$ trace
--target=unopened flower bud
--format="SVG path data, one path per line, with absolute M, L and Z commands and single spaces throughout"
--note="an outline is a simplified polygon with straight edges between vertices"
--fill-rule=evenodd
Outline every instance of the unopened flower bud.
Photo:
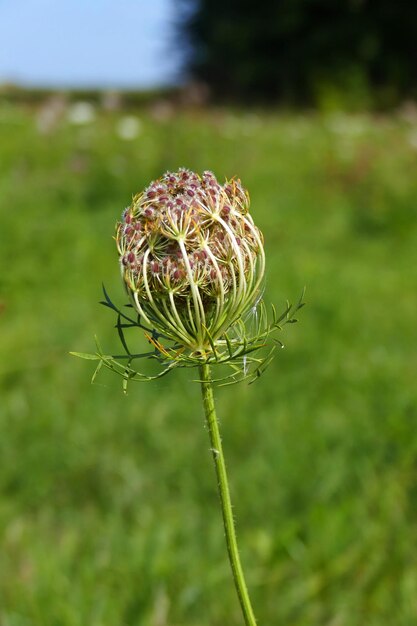
M 212 173 L 207 171 L 201 176 L 183 168 L 176 172 L 168 172 L 135 197 L 131 206 L 123 213 L 121 221 L 117 225 L 117 242 L 122 276 L 132 303 L 147 324 L 151 325 L 156 331 L 189 349 L 193 353 L 207 354 L 237 320 L 254 305 L 259 295 L 265 268 L 262 236 L 249 214 L 249 195 L 238 180 L 233 179 L 221 185 Z

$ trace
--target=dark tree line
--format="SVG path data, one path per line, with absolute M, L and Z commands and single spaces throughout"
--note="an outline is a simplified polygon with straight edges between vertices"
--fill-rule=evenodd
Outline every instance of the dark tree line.
M 181 27 L 182 33 L 189 45 L 190 52 L 187 58 L 187 70 L 190 76 L 207 83 L 216 98 L 227 99 L 278 101 L 293 103 L 315 103 L 321 94 L 336 92 L 342 96 L 372 94 L 375 102 L 385 107 L 417 94 L 417 2 L 397 0 L 188 0 L 186 16 Z

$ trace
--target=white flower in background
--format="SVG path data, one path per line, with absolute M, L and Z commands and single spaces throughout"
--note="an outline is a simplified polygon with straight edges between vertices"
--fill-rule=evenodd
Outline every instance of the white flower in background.
M 127 141 L 131 141 L 135 139 L 141 133 L 142 129 L 142 122 L 137 117 L 133 116 L 123 116 L 118 122 L 116 126 L 116 132 L 119 137 L 120 138 Z
M 92 123 L 95 119 L 95 109 L 93 105 L 89 102 L 79 101 L 72 104 L 68 110 L 67 117 L 68 122 L 74 125 L 86 125 Z
M 347 115 L 342 113 L 332 114 L 326 121 L 326 124 L 329 130 L 337 135 L 353 138 L 363 136 L 368 131 L 367 120 L 362 116 Z
M 57 127 L 62 118 L 65 116 L 67 104 L 66 99 L 62 94 L 56 94 L 46 99 L 36 113 L 35 121 L 37 130 L 41 134 L 47 134 L 53 132 Z
M 408 144 L 415 150 L 417 150 L 417 129 L 413 129 L 408 133 L 407 138 Z

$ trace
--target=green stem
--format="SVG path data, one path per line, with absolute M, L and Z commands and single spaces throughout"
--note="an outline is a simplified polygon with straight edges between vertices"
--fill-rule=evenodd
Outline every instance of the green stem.
M 226 469 L 218 423 L 214 405 L 213 390 L 211 382 L 210 366 L 205 364 L 200 366 L 201 385 L 206 421 L 208 427 L 220 498 L 228 553 L 235 584 L 246 626 L 256 626 L 256 622 L 249 597 L 239 556 L 231 502 Z

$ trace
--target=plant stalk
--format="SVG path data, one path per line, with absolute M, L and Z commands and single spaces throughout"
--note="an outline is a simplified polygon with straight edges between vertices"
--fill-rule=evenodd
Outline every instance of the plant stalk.
M 210 365 L 204 364 L 200 366 L 201 385 L 206 421 L 210 437 L 211 447 L 217 478 L 223 518 L 227 548 L 235 585 L 246 626 L 257 626 L 245 581 L 239 555 L 234 522 L 229 487 L 218 422 L 215 409 L 210 370 Z

